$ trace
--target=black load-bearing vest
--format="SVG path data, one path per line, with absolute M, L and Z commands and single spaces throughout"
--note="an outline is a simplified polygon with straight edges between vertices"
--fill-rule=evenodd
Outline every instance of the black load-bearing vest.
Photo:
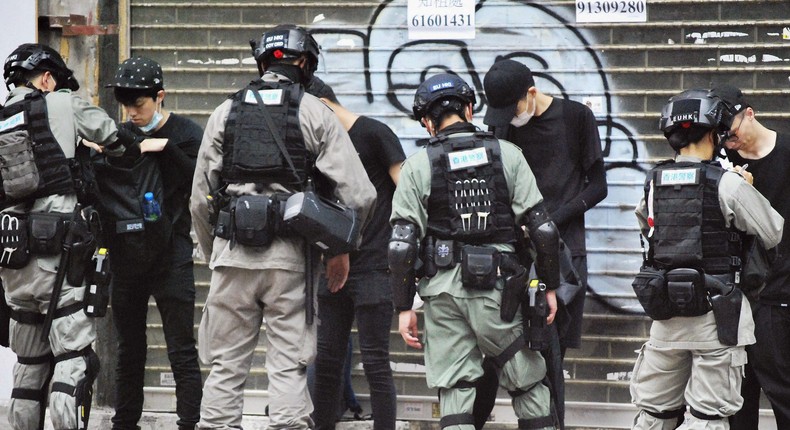
M 6 106 L 0 110 L 0 142 L 5 145 L 11 142 L 7 140 L 12 133 L 26 132 L 30 140 L 29 147 L 21 142 L 24 137 L 18 137 L 13 145 L 20 150 L 4 148 L 3 160 L 0 164 L 0 179 L 10 177 L 9 168 L 20 168 L 11 166 L 21 159 L 30 159 L 29 155 L 21 154 L 25 151 L 31 151 L 33 161 L 38 177 L 38 186 L 30 193 L 13 197 L 6 194 L 8 183 L 0 189 L 0 208 L 4 208 L 50 195 L 76 193 L 80 197 L 86 196 L 88 192 L 87 188 L 95 185 L 87 182 L 93 179 L 86 148 L 79 145 L 74 159 L 68 159 L 50 129 L 45 94 L 37 90 L 26 95 L 23 101 Z M 88 178 L 82 175 L 87 171 L 91 171 Z M 85 198 L 80 198 L 82 203 L 87 204 Z M 5 153 L 6 149 L 12 153 Z M 33 169 L 24 168 L 29 171 Z
M 476 132 L 466 136 L 449 136 L 439 135 L 428 142 L 427 152 L 432 170 L 431 191 L 427 206 L 428 216 L 427 234 L 440 239 L 449 239 L 472 244 L 503 243 L 514 243 L 516 238 L 515 218 L 512 211 L 506 179 L 504 175 L 500 145 L 498 140 L 489 132 Z M 478 212 L 490 212 L 483 220 L 478 216 Z
M 304 91 L 303 87 L 297 83 L 287 82 L 266 82 L 260 79 L 253 82 L 247 87 L 231 96 L 233 101 L 226 124 L 223 145 L 223 159 L 222 178 L 225 183 L 276 183 L 302 189 L 311 173 L 314 157 L 306 148 L 299 120 L 299 107 Z
M 670 162 L 659 165 L 648 174 L 645 186 L 645 197 L 649 197 L 650 182 L 653 182 L 653 218 L 654 230 L 650 239 L 652 256 L 656 267 L 668 269 L 686 267 L 701 269 L 708 274 L 727 274 L 739 270 L 741 250 L 741 232 L 731 227 L 727 227 L 719 204 L 718 193 L 719 182 L 725 171 L 721 166 L 706 163 Z

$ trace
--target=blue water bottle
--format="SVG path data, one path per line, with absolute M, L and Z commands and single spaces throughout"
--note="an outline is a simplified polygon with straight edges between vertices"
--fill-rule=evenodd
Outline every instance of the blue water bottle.
M 143 211 L 144 220 L 147 222 L 153 222 L 158 220 L 161 215 L 161 211 L 160 207 L 158 203 L 154 198 L 154 194 L 151 192 L 146 192 L 144 196 Z

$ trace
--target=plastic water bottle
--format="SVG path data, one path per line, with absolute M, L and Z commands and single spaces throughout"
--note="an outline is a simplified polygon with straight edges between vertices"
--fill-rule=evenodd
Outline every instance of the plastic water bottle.
M 161 209 L 158 203 L 154 198 L 154 194 L 151 192 L 146 192 L 144 196 L 143 211 L 144 221 L 150 222 L 157 221 L 161 215 Z

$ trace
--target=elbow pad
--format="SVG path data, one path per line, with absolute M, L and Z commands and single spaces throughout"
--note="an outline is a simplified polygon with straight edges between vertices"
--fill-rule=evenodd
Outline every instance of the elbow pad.
M 559 256 L 560 246 L 559 242 L 560 236 L 556 226 L 549 216 L 543 204 L 540 203 L 529 210 L 526 214 L 526 226 L 529 232 L 531 242 L 536 251 L 536 272 L 541 281 L 546 284 L 548 290 L 554 290 L 560 286 L 560 273 Z
M 398 220 L 394 225 L 388 248 L 388 261 L 390 273 L 390 284 L 392 289 L 394 306 L 397 311 L 408 310 L 412 308 L 414 296 L 416 294 L 415 265 L 418 254 L 418 228 L 412 223 Z

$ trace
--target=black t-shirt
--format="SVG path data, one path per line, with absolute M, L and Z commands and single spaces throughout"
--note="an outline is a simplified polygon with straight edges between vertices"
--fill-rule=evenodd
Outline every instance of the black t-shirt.
M 185 117 L 171 113 L 164 125 L 149 137 L 156 138 L 168 138 L 168 143 L 159 154 L 164 193 L 164 209 L 173 221 L 174 240 L 173 245 L 173 263 L 177 265 L 191 260 L 193 245 L 190 235 L 191 221 L 191 215 L 189 209 L 189 201 L 191 194 L 192 182 L 198 153 L 204 130 L 195 122 Z
M 785 218 L 783 237 L 778 247 L 780 254 L 772 267 L 766 287 L 760 294 L 760 300 L 790 302 L 790 257 L 790 235 L 787 231 L 790 221 L 790 200 L 787 195 L 790 188 L 790 135 L 777 134 L 776 147 L 762 159 L 747 159 L 742 157 L 735 151 L 727 151 L 728 159 L 735 165 L 749 164 L 747 170 L 751 172 L 754 178 L 754 187 L 768 199 L 774 209 Z
M 548 109 L 539 116 L 534 117 L 525 125 L 518 128 L 511 126 L 507 138 L 521 148 L 530 167 L 535 175 L 538 187 L 543 196 L 546 207 L 550 213 L 554 213 L 562 206 L 575 198 L 584 189 L 587 176 L 586 173 L 596 161 L 602 159 L 600 140 L 595 117 L 589 107 L 577 102 L 558 98 L 554 98 Z M 586 255 L 584 215 L 582 214 L 558 226 L 562 238 L 568 246 L 574 256 Z
M 370 220 L 364 232 L 359 250 L 350 255 L 350 272 L 384 269 L 388 268 L 387 257 L 388 242 L 392 231 L 389 222 L 395 185 L 389 174 L 390 167 L 405 160 L 405 155 L 398 138 L 388 126 L 381 122 L 361 115 L 355 122 L 348 132 L 357 152 L 370 180 L 377 192 L 376 204 Z

